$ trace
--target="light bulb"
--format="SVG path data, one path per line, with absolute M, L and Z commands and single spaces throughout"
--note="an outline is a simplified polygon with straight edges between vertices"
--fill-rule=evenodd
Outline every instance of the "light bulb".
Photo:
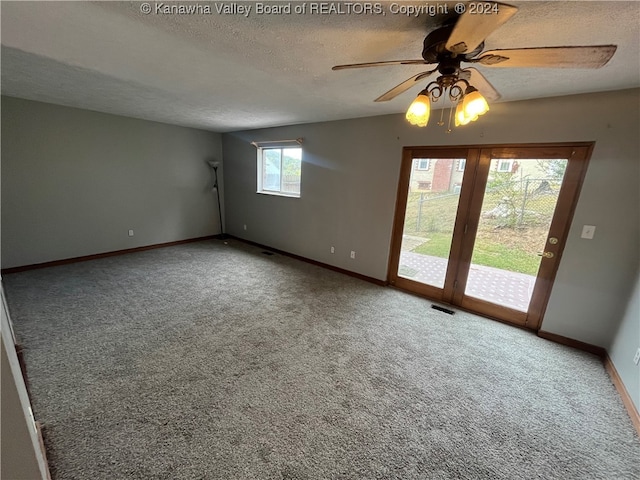
M 417 97 L 409 107 L 406 113 L 406 119 L 413 125 L 421 127 L 425 127 L 428 123 L 430 112 L 430 100 L 427 94 L 423 90 Z
M 473 87 L 469 87 L 465 93 L 463 104 L 464 115 L 473 121 L 480 115 L 485 114 L 489 109 L 488 103 L 478 90 Z
M 459 126 L 468 124 L 471 120 L 471 118 L 467 117 L 465 114 L 462 101 L 460 101 L 457 105 L 455 113 L 455 126 Z

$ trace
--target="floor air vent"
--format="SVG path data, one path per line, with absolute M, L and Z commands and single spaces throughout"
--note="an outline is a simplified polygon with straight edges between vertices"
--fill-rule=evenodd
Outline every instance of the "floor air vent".
M 432 304 L 431 308 L 448 314 L 452 316 L 455 312 L 454 311 L 438 305 Z

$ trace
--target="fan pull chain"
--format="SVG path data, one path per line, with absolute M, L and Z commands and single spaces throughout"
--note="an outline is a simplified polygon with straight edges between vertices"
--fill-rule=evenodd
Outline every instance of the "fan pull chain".
M 437 122 L 437 125 L 440 126 L 444 126 L 443 116 L 444 112 L 444 108 L 441 109 L 441 114 L 439 122 Z
M 450 109 L 448 127 L 446 133 L 451 133 L 452 131 L 451 127 L 451 123 L 453 115 L 453 106 L 451 106 Z

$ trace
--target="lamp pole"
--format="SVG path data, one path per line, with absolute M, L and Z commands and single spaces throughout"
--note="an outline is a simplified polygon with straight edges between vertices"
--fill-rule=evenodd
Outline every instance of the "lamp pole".
M 217 172 L 218 166 L 218 162 L 210 162 L 210 166 L 214 169 L 214 176 L 215 180 L 213 188 L 215 189 L 216 193 L 219 218 L 221 233 L 216 237 L 220 239 L 225 239 L 226 237 L 224 230 L 222 219 L 221 206 L 219 190 L 218 176 Z

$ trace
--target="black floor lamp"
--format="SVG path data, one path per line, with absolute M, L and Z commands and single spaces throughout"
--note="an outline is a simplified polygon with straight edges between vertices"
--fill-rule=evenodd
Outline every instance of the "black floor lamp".
M 223 239 L 227 238 L 224 232 L 221 209 L 218 178 L 217 170 L 219 166 L 219 162 L 209 161 L 208 163 L 214 172 L 214 183 L 213 188 L 216 192 L 218 210 L 221 233 L 218 235 L 216 235 L 216 238 Z

